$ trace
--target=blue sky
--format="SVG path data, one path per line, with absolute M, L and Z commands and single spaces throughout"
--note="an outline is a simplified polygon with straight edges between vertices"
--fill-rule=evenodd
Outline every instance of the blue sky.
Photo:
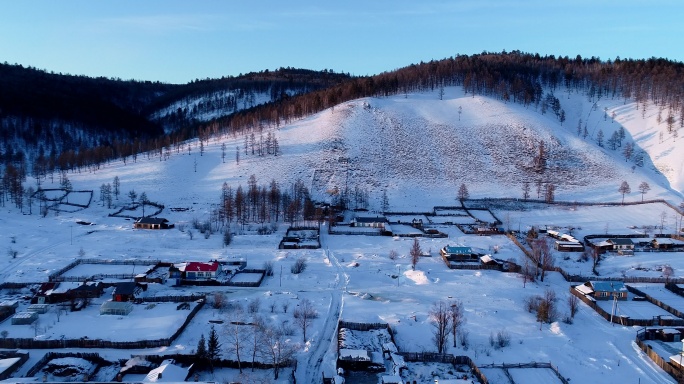
M 542 54 L 596 56 L 602 59 L 662 57 L 683 62 L 684 4 L 681 0 L 572 0 L 459 0 L 449 1 L 427 0 L 350 0 L 330 2 L 321 1 L 275 0 L 226 1 L 212 0 L 119 0 L 9 1 L 5 0 L 0 11 L 0 61 L 65 73 L 182 83 L 198 78 L 211 78 L 288 66 L 313 69 L 332 69 L 358 75 L 368 75 L 388 71 L 422 61 L 485 51 L 518 50 Z

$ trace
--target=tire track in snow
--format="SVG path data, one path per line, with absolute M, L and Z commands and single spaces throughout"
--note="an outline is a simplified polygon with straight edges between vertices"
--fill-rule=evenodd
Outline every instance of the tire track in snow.
M 66 244 L 66 242 L 73 242 L 73 239 L 56 242 L 41 248 L 32 250 L 24 255 L 20 259 L 13 263 L 8 264 L 6 267 L 0 268 L 0 279 L 3 283 L 7 281 L 7 277 L 17 271 L 18 267 L 26 263 L 27 261 L 32 260 L 36 257 L 44 254 L 44 253 Z M 77 237 L 87 236 L 97 231 L 89 231 L 82 234 L 77 235 Z

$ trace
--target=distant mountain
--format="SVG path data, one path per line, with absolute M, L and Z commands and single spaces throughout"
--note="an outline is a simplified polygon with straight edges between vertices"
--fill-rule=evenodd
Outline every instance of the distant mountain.
M 51 161 L 54 168 L 59 157 L 66 154 L 71 157 L 85 156 L 94 160 L 69 162 L 69 167 L 87 164 L 124 153 L 139 151 L 163 136 L 182 128 L 189 129 L 196 123 L 221 117 L 268 102 L 294 96 L 333 85 L 350 78 L 349 75 L 331 72 L 286 68 L 218 79 L 197 80 L 187 84 L 181 85 L 57 74 L 18 65 L 0 64 L 0 153 L 5 162 L 20 162 Z

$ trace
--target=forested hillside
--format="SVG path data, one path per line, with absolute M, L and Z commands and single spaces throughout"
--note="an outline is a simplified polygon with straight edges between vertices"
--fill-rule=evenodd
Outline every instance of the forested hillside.
M 349 76 L 328 71 L 316 71 L 286 68 L 218 79 L 197 80 L 183 85 L 167 84 L 156 82 L 113 79 L 57 74 L 18 65 L 0 64 L 0 155 L 3 163 L 34 172 L 65 170 L 94 165 L 122 156 L 130 156 L 165 142 L 164 135 L 173 136 L 175 131 L 183 129 L 187 132 L 195 132 L 192 127 L 199 122 L 228 115 L 243 109 L 324 88 L 349 78 Z

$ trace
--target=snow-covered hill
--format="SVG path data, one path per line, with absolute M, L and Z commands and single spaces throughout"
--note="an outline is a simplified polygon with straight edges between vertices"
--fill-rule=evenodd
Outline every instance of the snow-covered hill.
M 632 103 L 615 100 L 588 101 L 584 95 L 556 92 L 568 117 L 562 126 L 553 113 L 541 114 L 541 108 L 528 107 L 479 96 L 465 95 L 460 88 L 447 88 L 443 101 L 439 99 L 437 92 L 355 100 L 279 128 L 272 127 L 254 133 L 256 140 L 271 133 L 280 143 L 280 155 L 259 156 L 245 149 L 245 136 L 212 137 L 201 155 L 198 142 L 192 142 L 179 151 L 172 150 L 167 161 L 157 155 L 139 156 L 136 163 L 114 162 L 93 174 L 77 173 L 70 177 L 76 188 L 98 188 L 118 174 L 124 188 L 134 188 L 171 206 L 203 201 L 205 196 L 218 195 L 223 181 L 234 187 L 245 184 L 252 173 L 262 185 L 274 179 L 284 187 L 299 179 L 311 188 L 313 196 L 319 200 L 330 199 L 330 190 L 358 187 L 369 192 L 371 209 L 379 209 L 382 194 L 386 189 L 391 210 L 424 210 L 436 205 L 454 204 L 459 184 L 466 183 L 471 198 L 502 197 L 522 198 L 523 182 L 531 183 L 531 198 L 537 198 L 536 183 L 555 184 L 557 200 L 584 201 L 620 201 L 618 188 L 624 179 L 633 189 L 624 201 L 642 200 L 636 186 L 645 181 L 653 188 L 643 197 L 647 199 L 664 198 L 678 205 L 684 185 L 684 154 L 676 149 L 679 143 L 672 135 L 665 134 L 661 143 L 659 135 L 666 127 L 657 123 L 657 107 L 648 108 L 645 114 Z M 615 150 L 597 145 L 597 133 L 603 130 L 604 142 L 621 127 L 626 129 L 622 147 Z M 635 143 L 634 153 L 645 151 L 643 166 L 636 166 L 633 158 L 626 160 L 622 150 L 630 141 Z M 546 151 L 547 166 L 541 173 L 532 166 L 542 140 Z M 579 119 L 587 128 L 587 136 L 576 134 Z M 178 184 L 188 186 L 179 191 Z M 224 143 L 226 156 L 222 157 Z

